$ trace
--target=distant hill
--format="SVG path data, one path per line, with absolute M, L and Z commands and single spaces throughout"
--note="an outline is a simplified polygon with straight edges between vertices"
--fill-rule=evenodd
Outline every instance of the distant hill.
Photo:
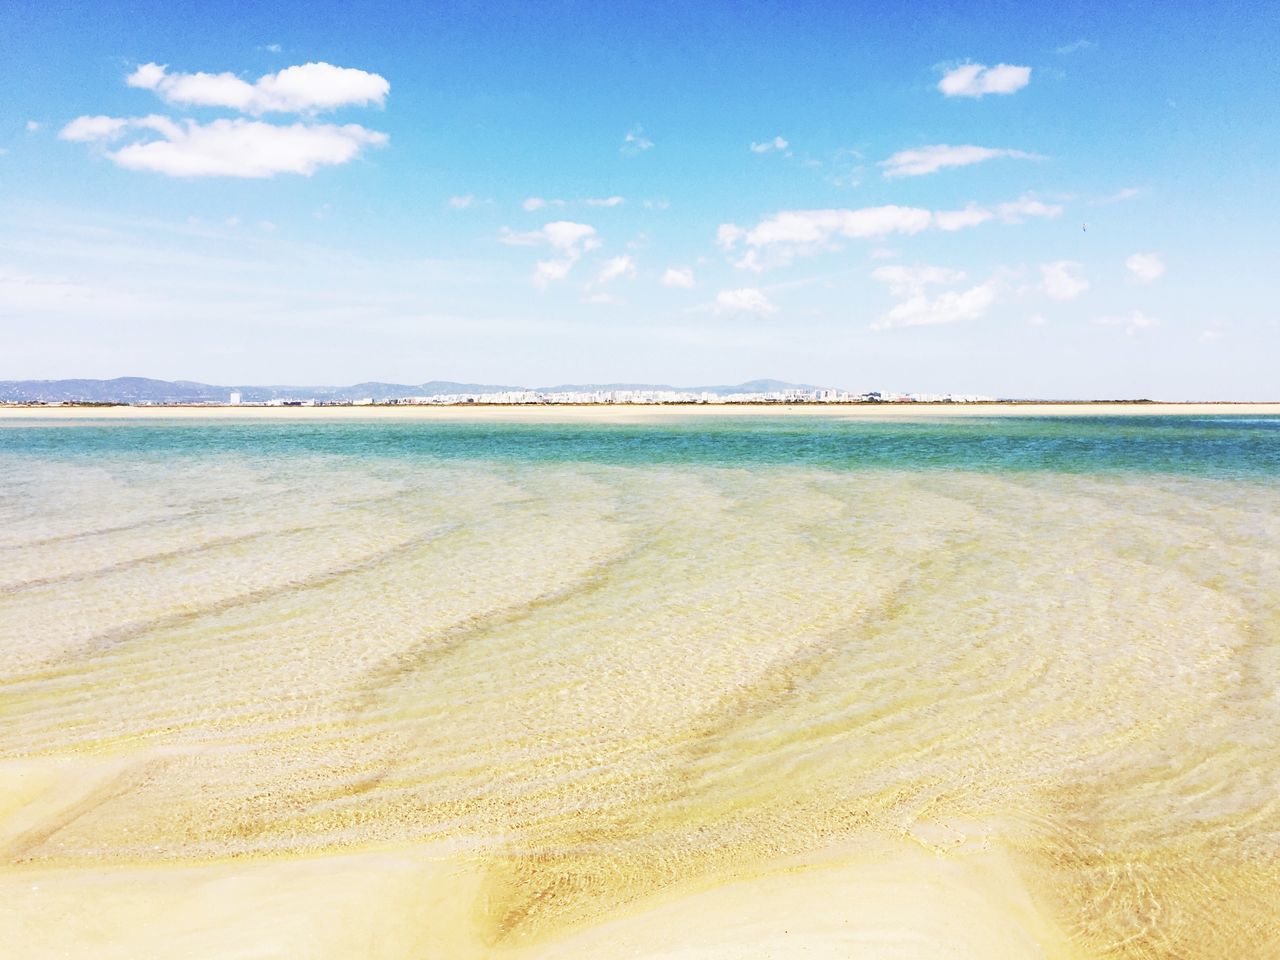
M 600 390 L 673 390 L 718 394 L 769 392 L 793 389 L 814 390 L 815 386 L 765 379 L 734 385 L 679 387 L 666 384 L 567 384 L 532 388 L 520 386 L 431 381 L 418 384 L 367 382 L 344 386 L 255 385 L 213 385 L 188 381 L 169 381 L 136 377 L 123 377 L 105 380 L 84 379 L 0 381 L 0 402 L 81 402 L 139 404 L 225 403 L 232 392 L 238 392 L 246 403 L 288 399 L 331 401 L 349 401 L 369 398 L 379 401 L 411 396 L 436 396 L 448 394 L 503 392 L 532 389 L 541 392 L 586 392 Z

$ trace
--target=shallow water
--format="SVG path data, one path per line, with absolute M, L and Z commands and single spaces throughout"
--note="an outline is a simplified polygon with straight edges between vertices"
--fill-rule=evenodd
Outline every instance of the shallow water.
M 0 429 L 0 761 L 23 771 L 75 761 L 93 769 L 73 791 L 0 783 L 0 843 L 8 876 L 76 877 L 117 868 L 292 860 L 364 851 L 445 850 L 476 878 L 468 919 L 487 948 L 553 941 L 690 882 L 706 889 L 849 845 L 909 841 L 941 863 L 999 849 L 1065 946 L 1044 956 L 1223 958 L 1280 956 L 1280 418 L 1029 418 L 878 423 L 786 418 L 626 425 L 387 423 L 29 423 Z M 41 914 L 32 907 L 24 931 L 39 952 Z

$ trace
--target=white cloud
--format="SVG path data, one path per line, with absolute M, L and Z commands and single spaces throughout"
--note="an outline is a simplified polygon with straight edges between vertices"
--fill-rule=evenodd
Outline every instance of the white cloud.
M 1156 253 L 1135 253 L 1126 259 L 1125 266 L 1137 281 L 1144 283 L 1149 283 L 1153 282 L 1165 273 L 1166 267 L 1160 255 Z
M 1142 195 L 1143 191 L 1138 188 L 1129 187 L 1123 188 L 1111 194 L 1090 201 L 1091 206 L 1106 205 L 1120 202 L 1135 198 Z
M 716 243 L 721 249 L 730 250 L 746 235 L 745 229 L 735 224 L 722 224 L 717 228 Z
M 564 279 L 584 253 L 598 247 L 600 243 L 595 228 L 590 225 L 568 221 L 556 221 L 545 224 L 539 231 L 515 232 L 503 227 L 499 240 L 508 245 L 527 246 L 548 245 L 560 255 L 556 258 L 537 262 L 534 279 L 535 285 L 544 289 L 551 283 Z
M 978 319 L 984 316 L 997 299 L 997 286 L 993 280 L 963 291 L 946 291 L 932 298 L 924 293 L 917 293 L 895 306 L 885 315 L 872 325 L 873 329 L 949 324 L 954 322 Z
M 127 131 L 146 131 L 151 134 L 106 154 L 115 164 L 128 169 L 153 171 L 176 177 L 226 176 L 248 178 L 268 178 L 280 173 L 311 175 L 320 167 L 348 163 L 366 147 L 385 145 L 388 136 L 356 125 L 276 125 L 241 119 L 222 119 L 203 124 L 188 120 L 181 124 L 155 115 L 141 118 L 80 117 L 68 124 L 59 135 L 62 139 L 81 141 L 117 140 Z
M 586 198 L 584 201 L 586 205 L 590 206 L 610 208 L 620 206 L 625 202 L 623 197 L 617 195 L 601 198 Z
M 928 210 L 891 206 L 851 209 L 794 210 L 780 212 L 745 231 L 733 224 L 720 225 L 716 240 L 723 249 L 731 250 L 744 240 L 748 250 L 736 263 L 737 267 L 758 272 L 772 266 L 783 265 L 798 257 L 811 255 L 831 248 L 838 238 L 882 238 L 895 233 L 911 234 L 927 228 L 932 217 Z
M 1097 44 L 1087 39 L 1082 38 L 1075 41 L 1060 46 L 1056 48 L 1055 52 L 1060 55 L 1069 55 L 1073 53 L 1094 48 Z
M 789 146 L 788 140 L 780 136 L 775 136 L 773 139 L 758 143 L 754 142 L 750 145 L 750 150 L 755 153 L 760 154 L 776 151 L 785 151 Z
M 927 175 L 949 167 L 966 166 L 998 158 L 1033 159 L 1043 159 L 1040 155 L 1018 150 L 982 147 L 974 145 L 956 145 L 938 144 L 900 151 L 880 163 L 886 179 Z
M 1028 324 L 1032 326 L 1039 327 L 1047 325 L 1048 321 L 1046 317 L 1041 314 L 1036 314 L 1027 319 Z
M 231 73 L 169 73 L 166 66 L 149 63 L 140 66 L 125 79 L 129 86 L 153 91 L 169 104 L 226 107 L 254 115 L 275 112 L 309 113 L 349 106 L 383 105 L 390 88 L 388 81 L 380 75 L 353 68 L 338 67 L 324 62 L 314 62 L 283 69 L 277 73 L 264 75 L 252 84 Z
M 69 123 L 57 134 L 60 139 L 77 142 L 89 142 L 112 139 L 123 133 L 130 126 L 131 120 L 99 115 L 97 116 L 80 116 Z
M 762 316 L 776 312 L 776 306 L 757 288 L 741 288 L 721 291 L 716 295 L 715 312 L 723 314 L 751 314 Z
M 661 283 L 665 286 L 679 288 L 690 288 L 694 286 L 694 274 L 691 268 L 668 267 L 662 276 Z
M 989 68 L 981 64 L 965 64 L 946 72 L 936 87 L 947 97 L 981 97 L 988 94 L 1011 94 L 1027 86 L 1031 75 L 1031 67 L 1000 64 Z
M 453 209 L 466 209 L 472 206 L 475 201 L 475 196 L 469 194 L 450 197 L 447 201 L 447 205 Z
M 501 242 L 511 245 L 529 246 L 547 244 L 559 251 L 580 253 L 593 249 L 599 245 L 595 228 L 589 225 L 570 221 L 554 221 L 537 230 L 525 232 L 514 232 L 504 226 L 500 238 Z
M 25 125 L 26 132 L 31 133 L 38 132 L 41 128 L 41 124 L 34 120 L 28 120 Z
M 999 290 L 997 282 L 993 279 L 963 291 L 948 290 L 930 297 L 926 289 L 931 286 L 953 286 L 964 281 L 967 276 L 964 272 L 945 267 L 886 265 L 871 272 L 873 279 L 886 284 L 893 295 L 902 300 L 872 325 L 872 329 L 934 325 L 981 318 L 996 301 Z
M 1072 301 L 1089 288 L 1088 281 L 1075 275 L 1074 271 L 1082 265 L 1077 262 L 1064 260 L 1042 264 L 1040 270 L 1045 294 L 1052 299 L 1060 301 Z
M 1159 320 L 1148 316 L 1141 311 L 1135 311 L 1129 314 L 1119 315 L 1101 316 L 1093 318 L 1093 322 L 1098 325 L 1123 327 L 1126 334 L 1131 336 L 1142 330 L 1149 329 L 1159 325 Z
M 270 52 L 279 53 L 283 50 L 281 44 L 277 43 L 272 43 L 267 45 L 266 45 L 265 49 Z
M 653 141 L 644 135 L 642 127 L 636 126 L 625 135 L 622 148 L 622 152 L 629 155 L 636 155 L 654 147 Z
M 528 212 L 533 212 L 547 207 L 547 201 L 539 197 L 531 197 L 524 200 L 521 205 L 524 210 Z
M 1062 213 L 1062 206 L 1046 204 L 1028 195 L 1016 200 L 997 205 L 994 210 L 971 203 L 961 210 L 936 212 L 925 209 L 892 205 L 855 209 L 832 209 L 783 211 L 763 220 L 753 228 L 745 229 L 735 224 L 721 224 L 717 231 L 716 243 L 724 250 L 732 251 L 745 241 L 748 250 L 734 265 L 758 272 L 773 266 L 785 265 L 796 258 L 834 249 L 838 239 L 882 239 L 892 235 L 912 235 L 929 228 L 950 232 L 974 226 L 995 219 L 1012 224 L 1031 217 L 1056 217 Z
M 596 279 L 596 284 L 605 284 L 624 276 L 634 277 L 636 273 L 636 266 L 633 258 L 628 255 L 621 255 L 610 259 L 605 262 Z
M 928 266 L 914 267 L 899 265 L 887 265 L 875 269 L 871 274 L 873 279 L 886 284 L 894 295 L 903 297 L 917 295 L 923 292 L 926 287 L 932 285 L 952 285 L 962 281 L 967 277 L 964 272 L 949 268 Z
M 536 263 L 534 282 L 539 288 L 544 289 L 552 283 L 566 278 L 574 265 L 576 258 L 562 258 L 564 259 L 540 261 Z
M 973 203 L 968 203 L 964 209 L 947 211 L 936 211 L 933 216 L 935 228 L 946 232 L 952 232 L 982 224 L 994 218 L 995 214 L 990 210 Z
M 1003 222 L 1012 224 L 1021 223 L 1024 219 L 1032 217 L 1055 218 L 1063 212 L 1063 207 L 1059 205 L 1046 204 L 1028 195 L 1024 196 L 1018 200 L 999 204 L 995 209 L 995 213 Z

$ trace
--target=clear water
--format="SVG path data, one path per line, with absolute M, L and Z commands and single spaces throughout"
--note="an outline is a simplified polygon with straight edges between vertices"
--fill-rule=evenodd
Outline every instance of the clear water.
M 4 857 L 13 869 L 265 858 L 444 842 L 467 855 L 484 875 L 480 912 L 490 943 L 574 927 L 680 880 L 740 876 L 764 863 L 872 835 L 915 840 L 945 858 L 976 843 L 1002 848 L 1081 957 L 1220 958 L 1280 956 L 1280 418 L 1255 417 L 849 422 L 792 416 L 625 425 L 32 421 L 0 428 L 0 762 L 48 758 L 110 759 L 112 774 L 69 815 L 63 808 L 8 838 Z

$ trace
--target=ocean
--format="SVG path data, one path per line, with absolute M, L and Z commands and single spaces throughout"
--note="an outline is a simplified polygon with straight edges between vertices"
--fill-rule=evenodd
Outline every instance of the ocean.
M 798 414 L 628 423 L 29 419 L 0 426 L 0 935 L 21 956 L 537 956 L 1239 958 L 1280 955 L 1280 416 L 847 418 Z

